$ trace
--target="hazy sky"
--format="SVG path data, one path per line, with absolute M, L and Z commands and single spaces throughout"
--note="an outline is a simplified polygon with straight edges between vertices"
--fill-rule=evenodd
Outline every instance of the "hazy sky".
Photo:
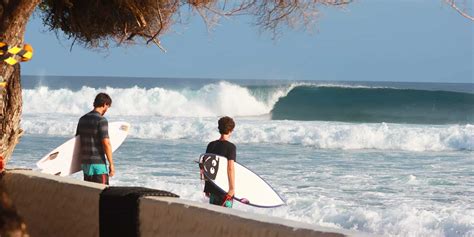
M 27 29 L 25 41 L 33 45 L 35 52 L 33 60 L 22 65 L 22 75 L 126 76 L 143 77 L 175 77 L 231 79 L 279 79 L 304 80 L 373 81 L 463 82 L 474 83 L 473 67 L 474 41 L 474 23 L 464 18 L 440 0 L 360 0 L 351 4 L 345 9 L 324 9 L 312 33 L 288 30 L 277 40 L 272 40 L 271 34 L 260 34 L 257 28 L 251 25 L 251 19 L 244 17 L 226 19 L 209 34 L 202 21 L 197 18 L 184 27 L 179 27 L 161 38 L 162 44 L 169 52 L 163 53 L 157 46 L 130 46 L 123 48 L 112 48 L 106 53 L 87 50 L 77 45 L 70 51 L 71 40 L 58 40 L 54 32 L 47 32 L 38 17 L 33 18 Z

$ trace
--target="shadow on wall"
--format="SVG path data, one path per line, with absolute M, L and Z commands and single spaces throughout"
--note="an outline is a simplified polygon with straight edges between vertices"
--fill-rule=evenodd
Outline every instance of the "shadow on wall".
M 24 220 L 18 214 L 12 202 L 2 184 L 0 182 L 0 236 L 5 237 L 28 237 L 27 229 Z M 0 179 L 2 178 L 5 172 L 3 171 L 4 167 L 2 157 L 0 157 Z

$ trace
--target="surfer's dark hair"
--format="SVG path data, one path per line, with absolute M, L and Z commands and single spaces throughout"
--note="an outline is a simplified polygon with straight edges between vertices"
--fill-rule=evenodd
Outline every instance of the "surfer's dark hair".
M 233 119 L 230 117 L 227 116 L 220 118 L 218 122 L 218 127 L 220 134 L 228 134 L 233 131 L 234 127 L 235 127 L 235 123 Z
M 95 97 L 94 104 L 94 108 L 103 107 L 101 106 L 107 105 L 111 106 L 112 104 L 112 100 L 110 96 L 108 94 L 104 93 L 100 93 Z

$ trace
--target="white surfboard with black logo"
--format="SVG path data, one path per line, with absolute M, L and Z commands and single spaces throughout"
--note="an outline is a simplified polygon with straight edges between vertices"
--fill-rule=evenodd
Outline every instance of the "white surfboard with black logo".
M 268 183 L 255 173 L 247 168 L 236 162 L 234 162 L 235 178 L 235 192 L 234 199 L 245 204 L 264 208 L 277 207 L 285 204 L 281 197 L 276 192 Z M 208 153 L 200 155 L 199 163 L 205 178 L 213 183 L 225 193 L 228 191 L 227 163 L 228 161 L 226 157 Z

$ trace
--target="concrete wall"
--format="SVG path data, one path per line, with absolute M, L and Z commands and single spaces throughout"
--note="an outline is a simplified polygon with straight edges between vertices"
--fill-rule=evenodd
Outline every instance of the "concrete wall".
M 0 181 L 14 203 L 20 215 L 24 218 L 31 236 L 99 236 L 99 197 L 105 185 L 85 182 L 69 178 L 48 175 L 32 171 L 20 170 L 8 171 Z M 176 198 L 145 197 L 140 199 L 139 206 L 139 229 L 142 236 L 204 236 L 209 237 L 216 236 L 220 237 L 227 236 L 257 236 L 261 237 L 272 236 L 341 236 L 348 235 L 355 236 L 360 234 L 352 232 L 321 228 L 296 222 L 238 211 Z
M 34 237 L 39 236 L 99 236 L 99 195 L 106 186 L 104 185 L 79 181 L 74 179 L 49 175 L 31 171 L 7 171 L 1 181 L 9 196 L 12 200 L 18 212 L 25 219 L 30 236 Z
M 316 229 L 314 226 L 307 225 L 302 223 L 250 213 L 246 213 L 241 211 L 212 206 L 207 204 L 194 202 L 180 199 L 151 197 L 141 198 L 140 205 L 140 232 L 144 237 L 153 236 L 192 236 L 196 237 L 221 236 L 230 236 L 235 237 L 239 236 L 250 237 L 268 237 L 272 236 L 289 237 L 293 236 L 306 237 L 321 237 L 353 235 L 358 235 L 355 233 L 337 231 L 320 227 Z

